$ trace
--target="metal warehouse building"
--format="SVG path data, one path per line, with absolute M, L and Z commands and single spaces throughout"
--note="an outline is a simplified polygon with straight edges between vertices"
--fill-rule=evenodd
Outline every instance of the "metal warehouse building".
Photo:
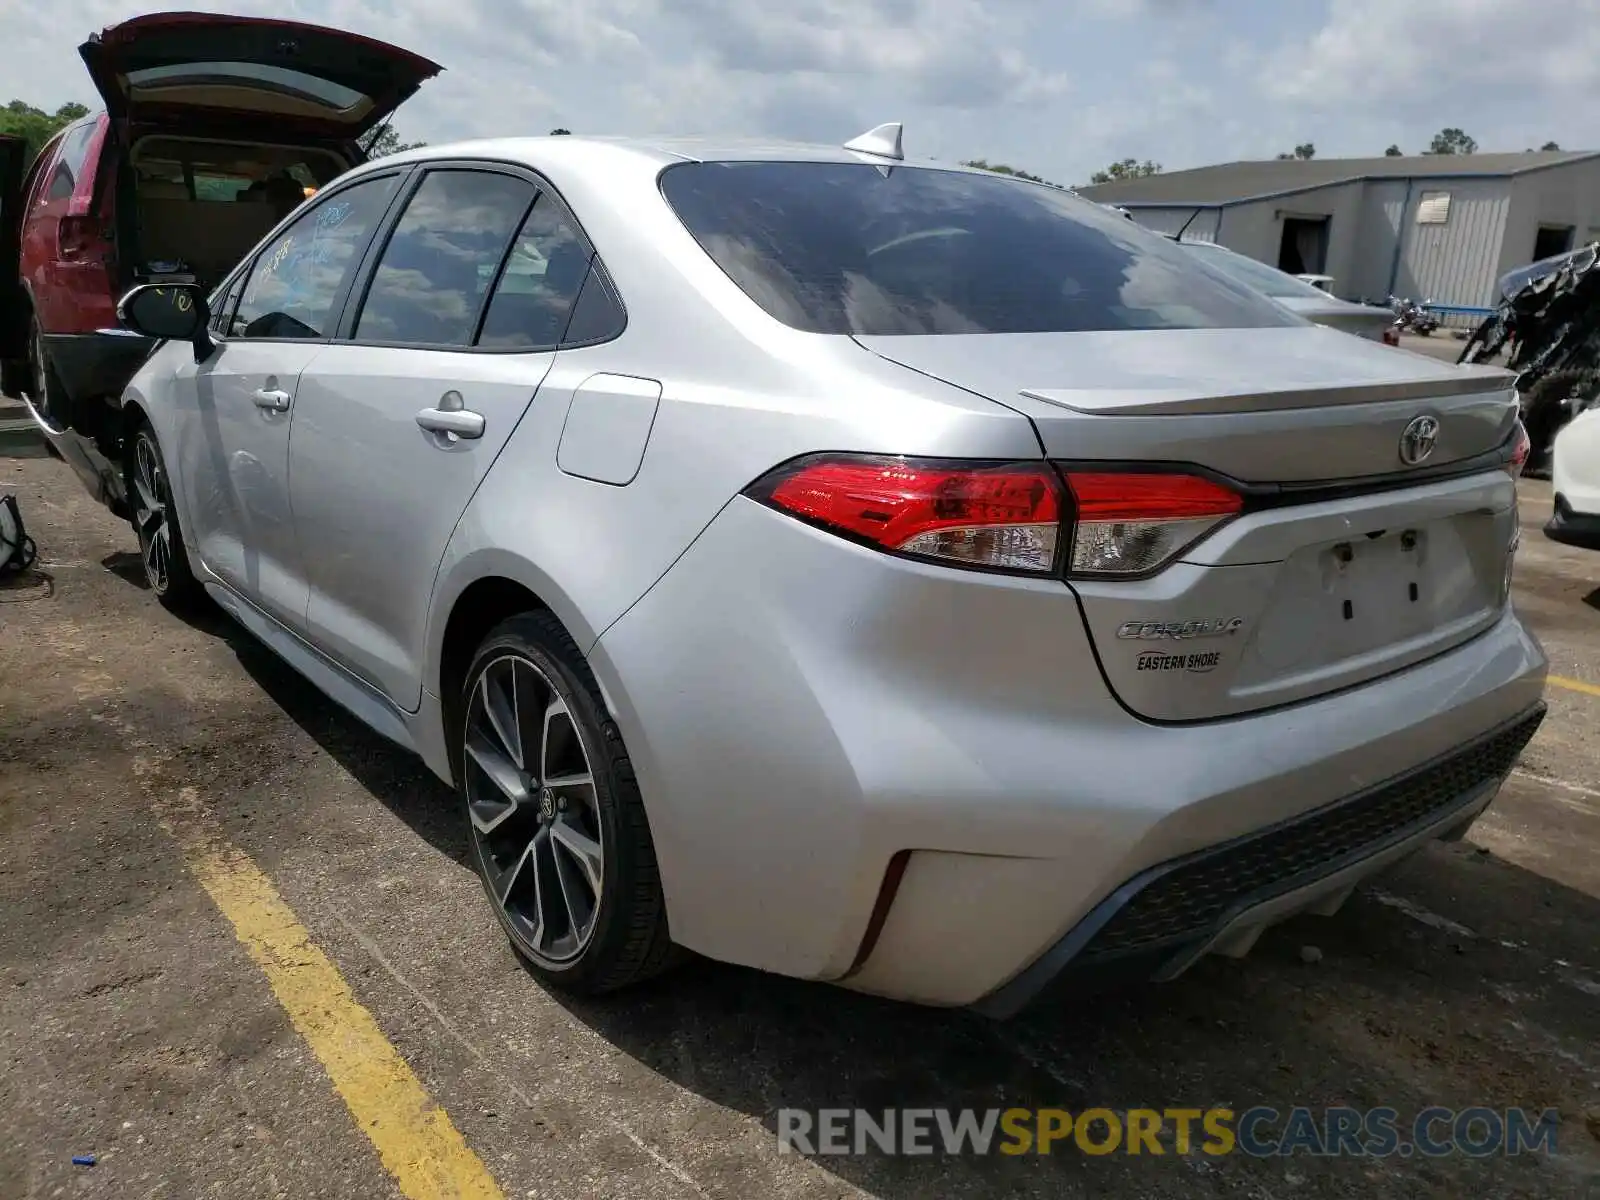
M 1443 305 L 1486 307 L 1495 303 L 1495 282 L 1508 270 L 1600 238 L 1600 152 L 1531 152 L 1472 155 L 1238 162 L 1082 188 L 1084 197 L 1125 207 L 1142 225 L 1173 235 L 1186 226 L 1185 239 L 1212 241 L 1295 274 L 1326 274 L 1335 278 L 1330 290 L 1345 298 L 1382 300 L 1393 293 Z

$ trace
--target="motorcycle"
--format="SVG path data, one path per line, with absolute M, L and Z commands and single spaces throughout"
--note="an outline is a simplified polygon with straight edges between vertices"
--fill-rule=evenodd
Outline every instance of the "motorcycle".
M 1440 322 L 1429 310 L 1426 302 L 1419 304 L 1407 298 L 1398 298 L 1392 295 L 1388 299 L 1388 303 L 1396 315 L 1396 325 L 1402 332 L 1411 332 L 1421 336 L 1429 336 L 1439 328 Z

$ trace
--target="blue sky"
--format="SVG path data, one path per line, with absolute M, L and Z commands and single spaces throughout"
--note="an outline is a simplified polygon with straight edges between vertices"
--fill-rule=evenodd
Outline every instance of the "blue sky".
M 1553 139 L 1569 150 L 1600 147 L 1600 0 L 880 0 L 470 0 L 325 0 L 282 5 L 193 5 L 255 14 L 278 13 L 359 30 L 432 56 L 449 70 L 401 111 L 400 132 L 427 140 L 547 131 L 555 125 L 592 133 L 724 133 L 841 141 L 882 120 L 904 120 L 908 152 L 948 159 L 987 157 L 1072 185 L 1115 158 L 1152 158 L 1170 169 L 1273 154 L 1311 140 L 1322 157 L 1380 154 L 1391 142 L 1417 152 L 1444 126 L 1463 127 L 1486 150 L 1521 150 Z M 94 100 L 73 49 L 84 34 L 149 6 L 111 0 L 0 1 L 7 37 L 0 58 L 8 93 L 48 107 L 70 99 Z

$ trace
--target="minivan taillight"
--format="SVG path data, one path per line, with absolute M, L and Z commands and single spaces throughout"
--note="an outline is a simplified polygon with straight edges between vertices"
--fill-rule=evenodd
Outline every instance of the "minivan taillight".
M 1206 478 L 1176 473 L 1058 471 L 1051 463 L 1002 463 L 823 453 L 783 465 L 745 489 L 749 497 L 841 536 L 891 552 L 963 567 L 1028 573 L 1107 577 L 1143 575 L 1154 571 L 1244 507 L 1241 495 Z
M 69 215 L 61 218 L 58 225 L 58 249 L 60 259 L 79 258 L 89 252 L 101 234 L 101 225 L 95 217 L 84 215 Z

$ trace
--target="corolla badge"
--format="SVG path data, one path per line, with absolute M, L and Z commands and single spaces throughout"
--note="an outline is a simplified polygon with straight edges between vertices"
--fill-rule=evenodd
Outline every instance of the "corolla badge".
M 1425 461 L 1433 452 L 1440 429 L 1440 422 L 1433 416 L 1423 415 L 1415 418 L 1406 426 L 1400 437 L 1398 450 L 1401 461 L 1408 466 L 1416 466 Z
M 1117 629 L 1117 638 L 1124 640 L 1183 640 L 1213 638 L 1236 634 L 1245 623 L 1242 617 L 1166 622 L 1130 621 L 1123 624 Z

